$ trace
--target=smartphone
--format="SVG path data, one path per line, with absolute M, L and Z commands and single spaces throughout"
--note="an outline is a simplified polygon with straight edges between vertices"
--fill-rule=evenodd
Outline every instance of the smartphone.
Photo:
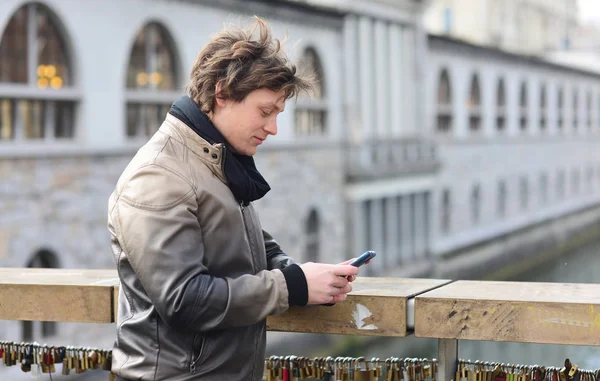
M 357 258 L 352 262 L 349 264 L 356 267 L 360 267 L 361 266 L 376 256 L 376 252 L 372 251 L 366 251 L 366 252 L 361 255 L 361 256 Z

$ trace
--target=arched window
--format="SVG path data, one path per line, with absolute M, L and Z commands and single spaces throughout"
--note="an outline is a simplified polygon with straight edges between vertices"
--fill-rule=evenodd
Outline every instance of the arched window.
M 520 205 L 522 210 L 526 210 L 528 208 L 529 198 L 529 189 L 528 180 L 526 176 L 522 176 L 520 179 L 519 185 L 520 191 Z
M 37 3 L 30 3 L 21 7 L 11 16 L 6 27 L 0 36 L 0 95 L 0 123 L 0 141 L 51 141 L 57 139 L 72 139 L 75 134 L 74 119 L 76 95 L 72 90 L 73 78 L 70 56 L 59 20 L 47 7 Z M 10 92 L 18 89 L 18 95 L 10 96 Z
M 578 89 L 574 87 L 573 92 L 573 110 L 572 108 L 573 114 L 573 128 L 576 130 L 579 124 L 579 104 Z
M 126 131 L 128 137 L 146 139 L 154 134 L 162 123 L 172 103 L 179 95 L 176 91 L 179 83 L 178 62 L 175 52 L 175 44 L 164 26 L 156 22 L 152 22 L 143 26 L 136 36 L 130 54 L 126 83 L 127 90 L 126 95 L 127 102 Z
M 528 104 L 527 95 L 527 87 L 525 82 L 522 82 L 520 90 L 519 102 L 520 108 L 520 127 L 522 132 L 527 129 L 528 118 L 527 116 L 528 112 L 527 108 Z
M 502 217 L 506 214 L 507 196 L 506 182 L 502 180 L 498 182 L 497 205 L 497 212 L 498 216 Z
M 548 176 L 545 172 L 540 175 L 539 183 L 540 199 L 540 204 L 545 205 L 547 204 L 548 200 Z
M 451 85 L 448 72 L 445 68 L 440 75 L 438 86 L 437 99 L 437 130 L 441 132 L 447 132 L 451 130 L 452 126 L 452 104 Z
M 30 342 L 40 336 L 43 338 L 56 335 L 56 323 L 48 321 L 37 322 L 29 321 L 22 321 L 22 331 L 23 341 Z M 52 251 L 45 249 L 41 249 L 31 258 L 27 264 L 27 268 L 59 268 L 60 266 L 57 256 Z
M 565 195 L 565 171 L 563 170 L 559 170 L 558 172 L 556 186 L 557 187 L 556 191 L 557 195 L 557 199 L 560 200 L 564 199 Z
M 505 86 L 503 78 L 498 79 L 497 92 L 497 116 L 496 123 L 498 131 L 502 131 L 505 129 L 506 119 L 506 103 L 505 90 Z
M 541 130 L 545 130 L 547 126 L 547 101 L 546 86 L 542 84 L 540 91 L 540 126 Z
M 588 92 L 586 98 L 586 107 L 587 119 L 587 123 L 588 129 L 592 129 L 592 96 L 591 92 Z
M 481 127 L 481 94 L 479 80 L 477 74 L 474 74 L 471 80 L 470 91 L 467 106 L 469 114 L 469 126 L 471 131 L 479 131 Z
M 578 194 L 579 193 L 580 185 L 580 174 L 578 169 L 573 169 L 571 174 L 571 178 L 572 186 L 571 186 L 573 195 L 574 194 Z
M 559 88 L 558 92 L 557 101 L 557 125 L 558 129 L 562 129 L 564 124 L 564 92 L 562 88 Z
M 297 136 L 322 136 L 327 134 L 327 106 L 325 97 L 324 74 L 322 66 L 317 52 L 312 48 L 307 48 L 304 52 L 298 64 L 298 68 L 301 73 L 314 76 L 316 80 L 314 91 L 308 98 L 305 94 L 300 94 L 295 106 L 295 131 Z
M 480 187 L 479 185 L 475 185 L 472 189 L 471 196 L 471 215 L 472 223 L 475 224 L 479 223 L 480 219 L 481 203 L 481 194 Z
M 306 221 L 306 226 L 305 230 L 306 234 L 306 262 L 318 262 L 320 257 L 319 253 L 320 247 L 320 221 L 318 213 L 314 208 L 310 212 Z
M 441 211 L 442 209 L 441 222 L 441 229 L 442 233 L 446 234 L 450 232 L 451 224 L 451 197 L 449 189 L 444 189 L 442 196 L 442 206 Z
M 589 165 L 586 171 L 586 175 L 587 189 L 588 191 L 592 191 L 594 187 L 594 171 L 592 166 L 590 165 Z

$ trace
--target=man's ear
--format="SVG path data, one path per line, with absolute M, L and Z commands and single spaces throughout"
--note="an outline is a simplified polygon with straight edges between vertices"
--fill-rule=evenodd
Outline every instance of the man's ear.
M 226 99 L 221 96 L 221 83 L 220 81 L 216 83 L 215 90 L 215 101 L 216 105 L 220 107 L 224 107 L 226 104 Z

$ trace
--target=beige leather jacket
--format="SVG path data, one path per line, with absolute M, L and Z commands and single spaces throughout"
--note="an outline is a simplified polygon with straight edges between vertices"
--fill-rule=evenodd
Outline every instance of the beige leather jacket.
M 292 262 L 269 235 L 261 229 L 259 218 L 252 205 L 243 206 L 238 203 L 227 186 L 222 169 L 223 145 L 211 145 L 178 119 L 169 114 L 157 133 L 138 152 L 124 171 L 109 201 L 108 226 L 121 284 L 118 300 L 117 338 L 114 346 L 112 372 L 127 380 L 258 380 L 262 378 L 266 336 L 265 322 L 267 315 L 283 313 L 288 307 L 288 291 L 282 269 Z

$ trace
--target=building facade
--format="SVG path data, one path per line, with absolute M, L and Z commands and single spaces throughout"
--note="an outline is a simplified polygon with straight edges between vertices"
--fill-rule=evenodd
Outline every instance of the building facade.
M 225 23 L 248 24 L 254 14 L 266 17 L 277 37 L 291 36 L 284 48 L 302 70 L 315 70 L 320 78 L 317 94 L 310 100 L 302 98 L 290 103 L 279 119 L 279 133 L 257 157 L 257 164 L 273 189 L 267 198 L 258 204 L 264 228 L 273 234 L 290 255 L 300 261 L 341 261 L 350 255 L 345 251 L 344 156 L 342 151 L 343 101 L 339 95 L 343 78 L 340 70 L 343 18 L 339 13 L 283 4 L 275 7 L 259 2 L 239 2 L 229 4 L 206 1 L 140 1 L 83 2 L 76 0 L 54 0 L 35 2 L 7 0 L 0 7 L 0 192 L 0 267 L 114 268 L 106 222 L 108 198 L 120 174 L 140 146 L 155 132 L 172 102 L 183 94 L 190 69 L 199 51 L 210 35 L 221 29 Z M 111 348 L 114 337 L 115 325 L 25 322 L 0 322 L 0 337 L 5 340 Z M 18 370 L 1 368 L 0 372 L 12 372 L 10 378 L 29 377 Z
M 600 75 L 500 51 L 468 44 L 443 37 L 429 36 L 428 100 L 428 123 L 436 139 L 442 166 L 436 183 L 433 251 L 439 255 L 525 227 L 530 226 L 582 209 L 590 208 L 598 203 L 597 190 L 600 186 L 600 158 L 597 148 L 600 137 Z

